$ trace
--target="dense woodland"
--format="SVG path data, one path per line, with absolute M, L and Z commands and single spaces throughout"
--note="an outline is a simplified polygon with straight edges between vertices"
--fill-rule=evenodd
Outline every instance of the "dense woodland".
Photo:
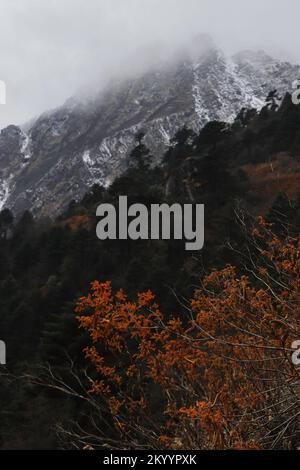
M 107 189 L 95 185 L 81 201 L 71 201 L 68 211 L 56 220 L 35 220 L 29 211 L 16 218 L 6 209 L 0 213 L 0 336 L 7 344 L 7 367 L 0 369 L 0 448 L 7 449 L 75 448 L 110 446 L 116 449 L 150 445 L 154 448 L 291 448 L 300 444 L 299 421 L 292 418 L 299 410 L 287 393 L 277 397 L 278 401 L 286 399 L 294 414 L 290 416 L 275 408 L 269 420 L 261 413 L 255 426 L 252 416 L 234 429 L 228 429 L 229 417 L 246 409 L 250 414 L 269 406 L 260 397 L 265 393 L 246 382 L 249 375 L 258 383 L 259 370 L 246 369 L 233 360 L 221 363 L 212 359 L 219 354 L 235 357 L 237 350 L 228 344 L 222 348 L 212 340 L 222 332 L 222 341 L 246 343 L 249 337 L 263 338 L 272 347 L 278 347 L 279 361 L 286 360 L 287 380 L 295 380 L 286 355 L 287 342 L 296 338 L 300 319 L 284 310 L 278 299 L 286 296 L 285 305 L 298 299 L 299 249 L 297 243 L 300 221 L 300 107 L 292 104 L 290 95 L 286 95 L 279 106 L 275 91 L 269 95 L 262 111 L 242 109 L 232 125 L 220 122 L 210 122 L 197 134 L 184 126 L 172 140 L 161 165 L 154 167 L 151 154 L 143 142 L 143 132 L 137 136 L 129 169 Z M 99 241 L 96 236 L 96 207 L 103 202 L 118 203 L 119 195 L 127 195 L 130 203 L 190 202 L 205 204 L 205 248 L 200 252 L 188 252 L 181 241 Z M 211 333 L 210 343 L 189 323 L 191 311 Z M 208 300 L 218 312 L 228 312 L 230 299 L 230 326 L 224 319 L 209 318 Z M 267 356 L 247 352 L 236 355 L 238 360 L 264 362 Z M 152 322 L 161 326 L 156 337 L 141 335 L 141 326 L 148 327 Z M 78 377 L 88 393 L 89 401 L 68 390 L 66 384 L 78 391 Z M 127 332 L 135 331 L 135 336 L 124 338 L 124 329 L 112 322 L 112 314 L 122 318 Z M 91 304 L 87 295 L 94 280 L 95 301 Z M 152 413 L 153 418 L 142 431 L 139 423 Z M 143 318 L 133 325 L 131 316 L 142 310 Z M 203 340 L 203 348 L 192 349 L 194 339 Z M 102 321 L 107 315 L 112 327 L 107 332 Z M 155 357 L 169 366 L 162 371 L 154 360 Z M 290 419 L 292 428 L 284 432 L 281 424 Z M 253 322 L 251 327 L 241 320 L 248 313 Z M 290 326 L 285 338 L 282 324 L 283 318 Z M 266 380 L 278 382 L 278 377 L 265 376 L 267 367 L 262 373 Z M 99 440 L 88 439 L 89 432 L 95 434 L 96 425 Z M 266 315 L 259 329 L 252 327 L 259 324 L 259 315 Z M 253 305 L 261 291 L 262 304 Z M 240 305 L 241 288 L 245 297 L 245 305 Z M 220 389 L 220 376 L 229 389 Z M 129 420 L 133 410 L 137 417 L 134 423 Z M 59 376 L 63 384 L 60 388 L 54 378 Z M 130 310 L 123 292 L 131 299 Z M 238 387 L 234 374 L 245 388 Z M 275 292 L 277 300 L 274 304 L 271 292 Z M 238 320 L 234 327 L 234 311 Z M 184 334 L 190 341 L 180 340 Z M 268 274 L 271 264 L 274 275 Z M 242 335 L 242 327 L 249 333 Z M 273 289 L 268 283 L 272 277 Z

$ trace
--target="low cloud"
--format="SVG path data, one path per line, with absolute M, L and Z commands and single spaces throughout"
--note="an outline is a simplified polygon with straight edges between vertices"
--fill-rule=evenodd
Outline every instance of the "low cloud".
M 0 127 L 13 123 L 20 124 L 40 113 L 59 105 L 79 88 L 88 88 L 91 83 L 100 87 L 112 76 L 120 78 L 143 69 L 160 59 L 166 59 L 200 33 L 209 33 L 226 53 L 233 53 L 244 48 L 263 48 L 279 57 L 300 63 L 300 54 L 297 42 L 300 7 L 298 0 L 253 0 L 249 3 L 233 0 L 144 0 L 0 0 L 0 79 L 7 83 L 7 105 L 0 105 Z

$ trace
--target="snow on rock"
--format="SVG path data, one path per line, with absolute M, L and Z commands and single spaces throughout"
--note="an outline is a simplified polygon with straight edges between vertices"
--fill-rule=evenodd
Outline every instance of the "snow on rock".
M 0 180 L 0 210 L 2 210 L 4 208 L 7 201 L 9 197 L 11 189 L 11 182 L 13 178 L 13 174 L 12 174 L 6 179 Z
M 90 154 L 90 150 L 87 150 L 83 153 L 82 158 L 83 162 L 89 167 L 94 165 L 94 161 L 91 159 Z
M 29 135 L 28 135 L 23 132 L 21 137 L 23 141 L 21 147 L 21 153 L 23 156 L 24 160 L 28 161 L 31 157 L 31 153 L 30 144 L 31 144 Z

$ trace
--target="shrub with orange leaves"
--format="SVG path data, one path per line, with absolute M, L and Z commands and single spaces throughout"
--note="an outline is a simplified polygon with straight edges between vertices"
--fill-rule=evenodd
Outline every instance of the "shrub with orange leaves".
M 91 344 L 85 348 L 85 356 L 95 371 L 88 393 L 101 401 L 115 425 L 121 448 L 186 449 L 241 449 L 290 448 L 299 445 L 300 420 L 299 391 L 299 372 L 291 361 L 293 340 L 300 339 L 300 249 L 300 239 L 280 239 L 273 234 L 270 227 L 261 218 L 252 233 L 252 248 L 240 254 L 245 259 L 244 272 L 239 272 L 233 265 L 207 275 L 186 306 L 186 318 L 162 315 L 151 291 L 138 295 L 136 300 L 130 301 L 122 290 L 114 293 L 110 283 L 93 282 L 89 295 L 79 299 L 76 309 L 80 326 L 89 333 Z

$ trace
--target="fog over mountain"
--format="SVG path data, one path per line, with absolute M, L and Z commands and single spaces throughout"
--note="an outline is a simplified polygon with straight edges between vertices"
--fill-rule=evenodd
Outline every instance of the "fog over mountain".
M 7 104 L 0 107 L 0 128 L 12 123 L 20 124 L 48 109 L 54 108 L 81 89 L 86 92 L 92 86 L 103 86 L 111 77 L 122 78 L 139 73 L 160 61 L 169 60 L 178 50 L 194 43 L 196 35 L 207 31 L 228 55 L 244 49 L 263 49 L 274 56 L 295 63 L 300 63 L 300 54 L 297 42 L 300 7 L 298 0 L 275 0 L 253 1 L 247 4 L 236 0 L 221 1 L 217 0 L 88 0 L 53 0 L 49 2 L 34 0 L 0 0 L 1 25 L 0 32 L 0 79 L 7 82 Z

